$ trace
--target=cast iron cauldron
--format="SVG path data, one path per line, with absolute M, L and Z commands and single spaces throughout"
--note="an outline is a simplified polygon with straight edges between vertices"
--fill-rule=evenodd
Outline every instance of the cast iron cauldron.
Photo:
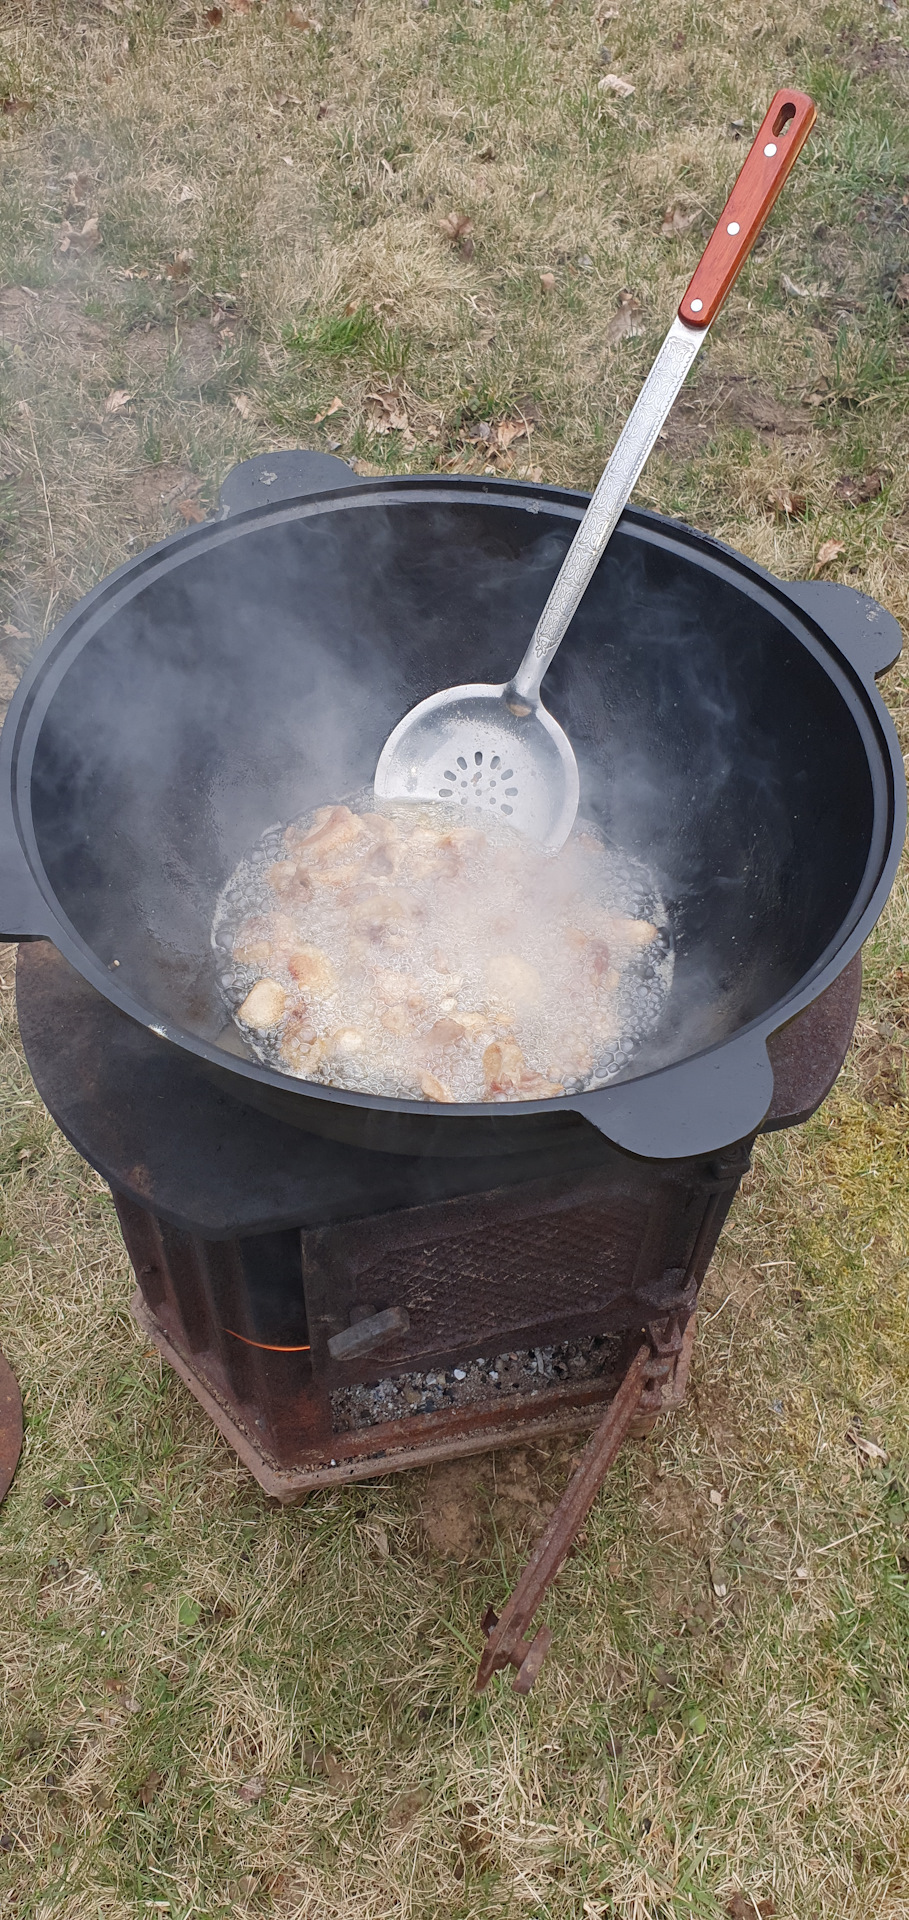
M 545 1145 L 569 1157 L 586 1122 L 633 1154 L 664 1158 L 708 1152 L 749 1136 L 762 1122 L 773 1088 L 765 1041 L 835 980 L 876 922 L 892 885 L 904 831 L 905 779 L 895 731 L 873 682 L 901 649 L 896 621 L 863 594 L 830 583 L 783 583 L 707 537 L 650 513 L 627 510 L 546 682 L 546 700 L 576 746 L 584 812 L 658 873 L 676 943 L 676 975 L 664 1022 L 619 1084 L 555 1101 L 448 1107 L 365 1096 L 290 1079 L 249 1057 L 220 1000 L 209 937 L 214 899 L 228 874 L 268 825 L 367 785 L 388 730 L 422 696 L 454 682 L 503 679 L 521 652 L 586 501 L 576 492 L 463 477 L 358 481 L 340 460 L 288 452 L 244 463 L 225 482 L 219 517 L 139 555 L 77 605 L 39 650 L 12 702 L 0 742 L 0 922 L 6 938 L 47 937 L 109 1001 L 204 1062 L 234 1095 L 317 1132 L 390 1151 L 485 1154 Z

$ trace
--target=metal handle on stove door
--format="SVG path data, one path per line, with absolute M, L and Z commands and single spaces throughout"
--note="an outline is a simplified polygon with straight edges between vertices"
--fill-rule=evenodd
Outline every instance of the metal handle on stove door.
M 902 650 L 903 638 L 899 624 L 893 615 L 868 595 L 842 583 L 813 580 L 786 583 L 786 595 L 817 621 L 825 636 L 831 639 L 866 681 L 875 679 L 894 665 Z
M 773 1097 L 773 1071 L 762 1031 L 744 1034 L 699 1055 L 633 1081 L 572 1097 L 570 1105 L 617 1146 L 642 1158 L 671 1159 L 714 1153 L 756 1132 L 768 1111 Z
M 232 469 L 222 482 L 219 492 L 220 518 L 257 507 L 318 493 L 329 492 L 354 483 L 356 476 L 346 462 L 332 455 L 306 449 L 290 449 L 253 457 Z

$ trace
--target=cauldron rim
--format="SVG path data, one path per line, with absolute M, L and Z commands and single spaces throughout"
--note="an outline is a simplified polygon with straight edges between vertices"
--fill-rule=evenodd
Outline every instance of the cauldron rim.
M 641 508 L 626 508 L 622 530 L 680 553 L 764 603 L 850 697 L 846 704 L 875 731 L 889 804 L 850 911 L 826 948 L 794 988 L 745 1026 L 683 1059 L 589 1093 L 550 1100 L 455 1105 L 373 1096 L 296 1079 L 213 1045 L 174 1022 L 153 1018 L 82 938 L 65 913 L 44 870 L 28 805 L 31 769 L 44 712 L 71 663 L 112 615 L 174 567 L 260 526 L 363 505 L 503 502 L 577 521 L 589 496 L 577 491 L 527 482 L 450 475 L 357 478 L 340 462 L 309 455 L 318 472 L 316 487 L 247 502 L 244 482 L 241 511 L 230 510 L 230 482 L 283 458 L 247 462 L 227 479 L 221 516 L 168 538 L 126 562 L 71 609 L 39 649 L 14 696 L 0 738 L 0 921 L 11 938 L 49 938 L 93 986 L 134 1021 L 194 1055 L 250 1095 L 257 1084 L 313 1109 L 311 1127 L 320 1132 L 332 1109 L 384 1116 L 388 1132 L 398 1117 L 411 1116 L 440 1140 L 397 1150 L 457 1152 L 454 1133 L 469 1133 L 471 1153 L 478 1151 L 478 1128 L 494 1151 L 523 1147 L 521 1125 L 544 1115 L 553 1133 L 587 1119 L 616 1144 L 644 1157 L 669 1158 L 712 1150 L 755 1131 L 769 1105 L 773 1087 L 765 1041 L 823 993 L 858 951 L 883 909 L 898 865 L 905 826 L 905 772 L 895 728 L 873 680 L 899 653 L 900 631 L 890 615 L 856 590 L 815 582 L 785 583 L 731 547 L 680 522 Z M 846 619 L 821 618 L 820 605 L 832 592 L 854 600 Z M 719 1066 L 727 1097 L 717 1099 Z M 878 875 L 867 887 L 868 867 Z M 861 632 L 862 615 L 873 631 Z

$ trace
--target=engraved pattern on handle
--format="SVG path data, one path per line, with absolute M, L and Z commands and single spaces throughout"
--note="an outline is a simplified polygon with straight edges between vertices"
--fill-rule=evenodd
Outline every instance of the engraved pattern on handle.
M 625 425 L 564 560 L 512 686 L 522 698 L 535 698 L 550 658 L 559 645 L 584 594 L 706 334 L 675 319 Z

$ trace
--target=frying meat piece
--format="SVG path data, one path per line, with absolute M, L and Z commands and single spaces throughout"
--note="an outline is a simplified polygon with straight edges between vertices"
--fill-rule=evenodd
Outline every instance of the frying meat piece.
M 424 1070 L 419 1073 L 419 1086 L 424 1098 L 441 1103 L 454 1104 L 454 1096 L 446 1086 L 432 1073 Z
M 483 1053 L 483 1074 L 488 1098 L 505 1098 L 517 1092 L 525 1065 L 524 1055 L 514 1040 L 492 1042 Z
M 406 1004 L 415 1010 L 421 1009 L 424 1003 L 417 979 L 412 975 L 391 970 L 383 970 L 377 975 L 376 990 L 380 999 L 395 1004 Z
M 324 1056 L 325 1048 L 317 1033 L 308 1009 L 304 1006 L 299 1006 L 291 1011 L 283 1025 L 280 1041 L 281 1058 L 296 1073 L 304 1077 L 311 1076 Z
M 654 924 L 648 921 L 635 919 L 621 914 L 604 913 L 599 918 L 607 939 L 611 939 L 616 947 L 627 950 L 642 949 L 656 939 L 658 930 Z
M 250 915 L 240 924 L 233 948 L 233 958 L 241 965 L 258 966 L 267 965 L 273 953 L 280 958 L 289 945 L 300 939 L 292 920 L 284 913 Z
M 414 1033 L 414 1015 L 407 1006 L 400 1004 L 387 1008 L 381 1016 L 381 1024 L 384 1029 L 395 1036 L 402 1037 Z
M 466 1028 L 457 1020 L 446 1017 L 437 1021 L 425 1036 L 426 1044 L 432 1049 L 448 1047 L 466 1039 Z
M 286 903 L 294 903 L 305 900 L 311 892 L 310 880 L 304 870 L 292 859 L 285 859 L 275 863 L 267 870 L 266 879 L 273 892 Z
M 284 988 L 273 979 L 263 978 L 254 985 L 238 1010 L 238 1018 L 251 1028 L 264 1031 L 278 1025 L 285 1011 L 286 997 Z
M 360 1052 L 365 1045 L 365 1039 L 362 1033 L 357 1029 L 348 1027 L 340 1029 L 332 1035 L 328 1044 L 328 1050 L 334 1056 L 348 1056 Z
M 328 997 L 337 990 L 337 980 L 333 967 L 325 954 L 313 946 L 299 945 L 288 955 L 286 964 L 291 977 L 301 989 L 320 998 Z
M 401 929 L 421 915 L 420 904 L 412 893 L 400 888 L 389 888 L 383 891 L 371 892 L 355 904 L 351 916 L 354 923 L 372 938 L 378 940 Z
M 297 827 L 289 827 L 285 833 L 285 842 L 290 856 L 305 865 L 323 863 L 360 838 L 364 832 L 362 820 L 345 805 L 322 807 L 316 810 L 312 827 L 303 832 Z
M 497 1002 L 503 1002 L 511 1006 L 533 1007 L 539 1004 L 542 996 L 542 979 L 537 968 L 516 954 L 502 954 L 491 959 L 486 968 L 486 981 L 492 998 Z

